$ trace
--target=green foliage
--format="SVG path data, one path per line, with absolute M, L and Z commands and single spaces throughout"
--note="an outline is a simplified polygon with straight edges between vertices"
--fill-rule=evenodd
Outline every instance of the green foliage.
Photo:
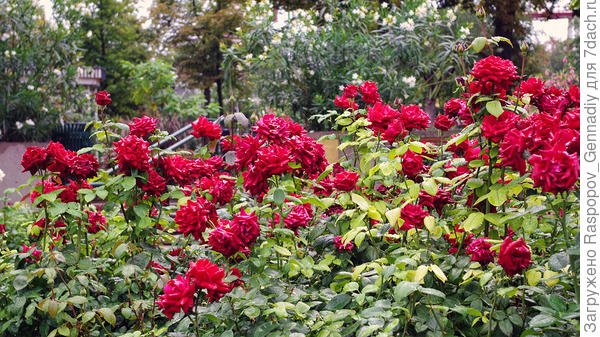
M 240 104 L 243 110 L 285 111 L 311 128 L 327 130 L 333 125 L 324 122 L 318 122 L 310 117 L 333 108 L 332 98 L 339 94 L 339 86 L 350 82 L 357 83 L 367 79 L 380 83 L 380 91 L 384 100 L 391 101 L 395 99 L 423 102 L 431 110 L 451 95 L 450 89 L 455 77 L 463 75 L 458 60 L 458 55 L 452 52 L 455 41 L 468 35 L 471 20 L 463 14 L 450 11 L 441 11 L 422 1 L 405 1 L 400 7 L 375 5 L 367 1 L 350 1 L 341 7 L 334 1 L 327 1 L 317 10 L 298 10 L 278 15 L 276 23 L 271 5 L 263 2 L 250 9 L 248 27 L 244 28 L 240 42 L 227 50 L 224 64 L 225 84 L 233 104 Z M 461 25 L 466 28 L 459 32 Z
M 49 133 L 59 121 L 60 117 L 75 113 L 81 108 L 81 95 L 75 83 L 77 55 L 76 38 L 72 31 L 53 22 L 47 21 L 41 8 L 37 7 L 34 1 L 26 0 L 22 1 L 2 0 L 0 4 L 0 72 L 0 120 L 2 121 L 0 139 L 7 141 L 43 141 L 49 139 Z M 68 20 L 68 16 L 57 11 L 56 21 Z M 58 1 L 56 7 L 60 9 L 63 1 Z

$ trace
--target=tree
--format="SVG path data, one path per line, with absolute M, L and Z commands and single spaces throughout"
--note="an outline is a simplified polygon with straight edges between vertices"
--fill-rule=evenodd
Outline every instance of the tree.
M 547 1 L 541 0 L 482 0 L 479 2 L 481 7 L 491 19 L 493 28 L 493 35 L 506 37 L 512 41 L 513 48 L 505 44 L 497 51 L 501 57 L 509 59 L 515 59 L 520 52 L 519 47 L 520 42 L 524 41 L 529 31 L 528 27 L 526 24 L 527 20 L 526 16 L 527 12 L 544 10 L 551 13 L 558 0 L 551 0 Z M 440 0 L 441 7 L 450 7 L 458 5 L 470 10 L 477 11 L 475 1 L 471 0 Z
M 158 46 L 167 45 L 173 49 L 173 59 L 180 78 L 190 86 L 203 90 L 206 100 L 210 104 L 212 87 L 216 84 L 217 98 L 219 105 L 223 108 L 223 95 L 222 90 L 223 72 L 220 65 L 223 61 L 222 47 L 231 45 L 234 39 L 236 28 L 240 27 L 243 17 L 242 5 L 244 1 L 236 0 L 221 0 L 209 2 L 165 0 L 156 1 L 152 10 L 153 26 L 155 32 L 162 32 L 158 36 Z
M 132 114 L 136 106 L 130 99 L 128 89 L 129 75 L 125 67 L 122 67 L 122 62 L 140 63 L 148 59 L 147 39 L 139 21 L 134 12 L 136 0 L 85 0 L 84 2 L 90 7 L 90 11 L 81 19 L 81 31 L 87 35 L 82 44 L 84 51 L 82 59 L 87 65 L 104 67 L 106 74 L 106 79 L 104 85 L 105 89 L 109 91 L 113 100 L 111 107 L 113 111 L 126 114 Z

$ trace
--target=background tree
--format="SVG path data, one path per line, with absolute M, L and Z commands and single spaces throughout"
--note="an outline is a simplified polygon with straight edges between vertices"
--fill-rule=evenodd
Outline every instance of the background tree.
M 133 114 L 136 106 L 130 99 L 130 95 L 127 89 L 129 85 L 130 75 L 126 67 L 122 67 L 122 62 L 140 63 L 148 59 L 148 39 L 135 12 L 135 0 L 86 0 L 89 12 L 81 18 L 81 29 L 86 35 L 82 42 L 83 54 L 82 61 L 89 66 L 102 66 L 106 72 L 106 79 L 103 87 L 110 92 L 113 100 L 112 111 L 122 114 Z

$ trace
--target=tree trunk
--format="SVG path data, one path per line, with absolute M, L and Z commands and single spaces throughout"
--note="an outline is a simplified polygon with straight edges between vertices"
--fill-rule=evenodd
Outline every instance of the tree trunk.
M 216 81 L 217 85 L 217 93 L 218 103 L 220 107 L 220 114 L 223 114 L 224 108 L 223 95 L 222 84 L 223 80 L 221 79 L 219 79 Z
M 513 46 L 512 48 L 508 44 L 501 42 L 499 48 L 500 49 L 498 53 L 500 57 L 518 62 L 519 48 L 519 42 L 515 34 L 515 28 L 518 23 L 517 13 L 522 1 L 504 0 L 499 1 L 495 1 L 494 8 L 495 6 L 495 12 L 493 16 L 494 34 L 496 36 L 500 36 L 508 38 L 512 42 Z
M 211 103 L 211 89 L 209 88 L 205 88 L 204 91 L 204 96 L 206 101 L 206 105 L 207 105 Z

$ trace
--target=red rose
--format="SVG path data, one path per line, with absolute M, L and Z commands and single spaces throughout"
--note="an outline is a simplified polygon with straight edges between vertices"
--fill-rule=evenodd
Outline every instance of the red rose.
M 504 112 L 498 117 L 491 115 L 487 114 L 483 119 L 481 126 L 481 131 L 483 136 L 487 138 L 496 143 L 500 143 L 505 135 L 510 129 L 514 128 L 516 122 L 518 118 L 513 112 L 508 110 L 504 110 Z
M 142 190 L 148 194 L 148 195 L 159 196 L 166 190 L 166 180 L 159 174 L 153 169 L 148 170 L 148 176 L 145 182 L 138 182 L 138 186 L 140 186 Z
M 397 110 L 393 109 L 388 105 L 381 102 L 376 102 L 373 106 L 368 108 L 367 118 L 371 124 L 370 128 L 377 134 L 384 132 L 392 121 L 399 118 L 400 114 Z
M 580 130 L 580 109 L 581 108 L 578 107 L 567 110 L 562 116 L 561 123 L 561 127 L 566 128 L 577 130 Z
M 575 107 L 579 107 L 580 103 L 580 90 L 578 86 L 576 85 L 572 85 L 569 87 L 568 94 L 569 100 L 573 103 Z
M 300 227 L 307 227 L 309 223 L 313 217 L 313 212 L 312 207 L 308 204 L 301 205 L 297 205 L 293 206 L 291 210 L 284 219 L 284 222 L 287 228 L 292 230 L 296 233 Z
M 338 236 L 340 235 L 334 237 L 334 244 L 338 251 L 341 252 L 348 251 L 348 252 L 353 250 L 354 246 L 353 242 L 351 241 L 349 241 L 345 244 L 343 243 L 342 236 Z
M 522 175 L 526 173 L 526 162 L 524 156 L 524 152 L 527 148 L 527 142 L 523 133 L 517 129 L 511 129 L 506 134 L 500 146 L 499 153 L 502 160 L 499 165 L 511 167 L 517 171 Z
M 492 244 L 487 241 L 486 242 L 486 238 L 479 238 L 474 240 L 467 246 L 465 250 L 467 254 L 471 255 L 471 261 L 478 262 L 484 266 L 494 261 L 495 251 L 490 250 Z
M 520 273 L 532 263 L 531 258 L 531 252 L 529 247 L 525 242 L 523 238 L 519 238 L 517 241 L 513 241 L 509 235 L 502 243 L 498 257 L 498 262 L 504 269 L 507 275 L 511 276 Z
M 244 243 L 248 246 L 252 245 L 256 241 L 260 234 L 260 226 L 258 220 L 258 218 L 254 212 L 247 214 L 243 208 L 239 213 L 234 216 L 231 222 L 231 227 L 237 234 Z
M 224 205 L 228 203 L 233 198 L 234 194 L 235 183 L 235 179 L 228 174 L 224 173 L 220 175 L 211 176 L 213 178 L 203 177 L 200 180 L 200 187 L 204 190 L 208 191 L 212 198 L 213 203 L 220 205 Z
M 449 190 L 439 189 L 434 197 L 425 191 L 420 191 L 419 196 L 419 205 L 429 208 L 431 210 L 435 209 L 440 216 L 443 215 L 443 210 L 444 206 L 450 204 L 454 203 L 451 192 Z
M 73 163 L 74 158 L 76 155 L 75 151 L 66 150 L 62 144 L 58 142 L 51 141 L 47 147 L 48 159 L 49 161 L 47 169 L 50 171 L 59 173 L 63 176 L 66 176 L 71 170 Z
M 245 244 L 237 234 L 230 226 L 228 222 L 223 222 L 222 224 L 210 232 L 208 242 L 211 247 L 213 251 L 219 252 L 228 258 L 237 253 L 241 252 L 247 255 L 249 254 L 249 250 Z
M 430 123 L 430 119 L 428 114 L 416 105 L 401 106 L 400 117 L 403 122 L 405 128 L 409 131 L 415 129 L 419 130 L 423 130 L 428 128 Z
M 455 124 L 454 120 L 448 117 L 448 116 L 444 114 L 439 114 L 436 118 L 434 122 L 434 127 L 442 131 L 447 131 L 455 125 Z
M 479 81 L 482 88 L 481 92 L 484 94 L 499 93 L 503 90 L 507 90 L 519 76 L 515 65 L 509 60 L 503 59 L 493 55 L 487 57 L 476 62 L 471 72 L 475 79 Z
M 99 164 L 96 158 L 93 154 L 89 153 L 82 153 L 84 154 L 77 155 L 72 158 L 72 165 L 70 169 L 71 174 L 81 179 L 91 178 L 96 176 L 97 172 L 99 168 Z
M 2 234 L 6 232 L 6 228 L 5 224 L 0 224 L 0 234 Z
M 340 108 L 344 109 L 348 109 L 357 110 L 359 107 L 357 103 L 351 98 L 344 96 L 336 96 L 334 100 L 334 105 Z
M 129 125 L 130 131 L 130 135 L 138 136 L 139 137 L 144 138 L 156 130 L 156 127 L 158 120 L 154 118 L 146 116 L 142 116 L 141 118 L 134 117 L 133 120 Z
M 413 179 L 424 170 L 423 159 L 419 154 L 417 154 L 410 150 L 407 150 L 405 154 L 402 157 L 402 171 L 406 177 Z
M 40 147 L 34 146 L 27 147 L 27 148 L 22 157 L 21 164 L 23 167 L 23 172 L 29 171 L 33 176 L 39 171 L 46 169 L 48 162 L 48 154 L 46 149 Z
M 250 135 L 247 135 L 238 139 L 235 145 L 235 152 L 236 158 L 235 165 L 238 170 L 244 169 L 251 163 L 255 161 L 257 152 L 261 144 L 258 137 L 254 137 Z
M 88 232 L 93 234 L 106 229 L 106 222 L 107 224 L 106 217 L 100 212 L 85 211 L 88 215 L 88 221 L 89 225 L 87 225 L 87 228 Z
M 382 138 L 383 139 L 387 141 L 391 144 L 399 137 L 403 137 L 408 133 L 407 130 L 405 130 L 403 121 L 399 118 L 394 120 L 389 124 L 388 123 L 387 129 L 381 134 Z
M 225 273 L 223 269 L 217 266 L 217 265 L 206 259 L 200 259 L 195 262 L 190 262 L 190 266 L 185 276 L 195 285 L 196 289 L 207 289 L 207 297 L 211 301 L 219 300 L 224 294 L 228 293 L 231 289 L 223 280 Z
M 278 117 L 272 114 L 266 114 L 259 120 L 258 120 L 254 129 L 261 140 L 269 141 L 273 142 L 277 144 L 281 144 L 285 142 L 291 136 L 292 132 L 290 128 L 290 124 L 288 120 Z
M 175 216 L 175 222 L 178 226 L 178 231 L 186 236 L 191 234 L 195 239 L 203 241 L 202 233 L 209 227 L 214 227 L 217 223 L 218 220 L 215 205 L 203 198 L 199 197 L 195 200 L 188 200 L 187 204 L 180 207 Z
M 541 79 L 535 78 L 530 78 L 525 81 L 521 82 L 519 90 L 521 96 L 528 94 L 532 97 L 534 101 L 540 97 L 544 92 L 544 83 Z
M 272 145 L 270 146 L 258 148 L 257 157 L 255 164 L 256 169 L 261 172 L 262 175 L 266 177 L 283 174 L 291 171 L 292 169 L 289 165 L 291 157 L 291 153 L 289 149 L 285 147 L 277 145 Z
M 110 94 L 106 91 L 100 91 L 96 93 L 95 98 L 96 104 L 101 106 L 105 106 L 111 104 L 112 100 L 111 101 Z
M 344 87 L 343 92 L 343 96 L 347 97 L 348 98 L 355 98 L 358 94 L 358 90 L 359 90 L 357 86 L 352 84 L 348 84 Z
M 356 188 L 356 184 L 360 176 L 358 172 L 348 171 L 344 170 L 344 171 L 337 173 L 334 178 L 333 183 L 335 188 L 341 191 L 352 191 Z
M 579 159 L 577 154 L 569 154 L 566 150 L 566 144 L 558 144 L 555 147 L 547 150 L 541 150 L 536 154 L 530 157 L 529 162 L 532 166 L 532 172 L 531 177 L 534 181 L 534 187 L 541 187 L 543 192 L 549 192 L 555 194 L 573 189 L 579 178 L 580 168 Z
M 173 279 L 169 280 L 165 285 L 163 289 L 163 293 L 156 302 L 158 306 L 169 319 L 172 319 L 174 314 L 183 311 L 184 313 L 188 313 L 194 304 L 194 295 L 196 290 L 189 279 L 180 275 Z
M 430 214 L 419 205 L 412 204 L 408 204 L 402 208 L 400 217 L 405 221 L 400 228 L 402 230 L 408 230 L 412 228 L 422 228 L 424 224 L 424 218 Z
M 359 88 L 360 91 L 362 95 L 362 99 L 365 103 L 370 104 L 375 104 L 375 103 L 380 101 L 380 95 L 378 92 L 378 88 L 376 84 L 374 82 L 370 81 L 365 81 Z
M 114 150 L 117 155 L 117 160 L 120 172 L 128 173 L 133 169 L 140 171 L 146 171 L 150 168 L 149 159 L 149 143 L 141 138 L 133 135 L 129 135 L 114 143 Z
M 192 135 L 197 138 L 205 137 L 211 140 L 220 139 L 222 132 L 220 126 L 210 121 L 204 116 L 200 116 L 196 121 L 192 123 L 193 130 Z
M 555 87 L 545 88 L 544 94 L 540 97 L 539 102 L 537 106 L 540 111 L 548 113 L 559 117 L 565 111 L 566 111 L 569 105 L 569 99 L 566 93 L 560 89 Z
M 243 182 L 243 188 L 258 199 L 262 200 L 262 196 L 268 191 L 269 187 L 267 179 L 269 179 L 263 173 L 253 165 L 250 165 L 247 171 L 242 172 Z
M 35 262 L 40 261 L 40 260 L 42 256 L 42 252 L 40 249 L 36 248 L 36 244 L 34 243 L 30 246 L 28 246 L 24 244 L 22 244 L 22 253 L 30 254 L 33 258 L 29 257 L 25 258 L 26 262 L 31 263 Z
M 456 98 L 451 99 L 445 103 L 444 108 L 444 113 L 450 117 L 456 117 L 460 115 L 462 111 L 467 110 L 468 110 L 466 102 L 464 100 Z
M 328 164 L 323 145 L 316 142 L 314 139 L 307 135 L 292 137 L 289 142 L 289 146 L 291 147 L 291 161 L 301 164 L 301 169 L 296 170 L 300 175 L 304 173 L 309 177 L 314 177 L 319 175 L 326 168 Z

